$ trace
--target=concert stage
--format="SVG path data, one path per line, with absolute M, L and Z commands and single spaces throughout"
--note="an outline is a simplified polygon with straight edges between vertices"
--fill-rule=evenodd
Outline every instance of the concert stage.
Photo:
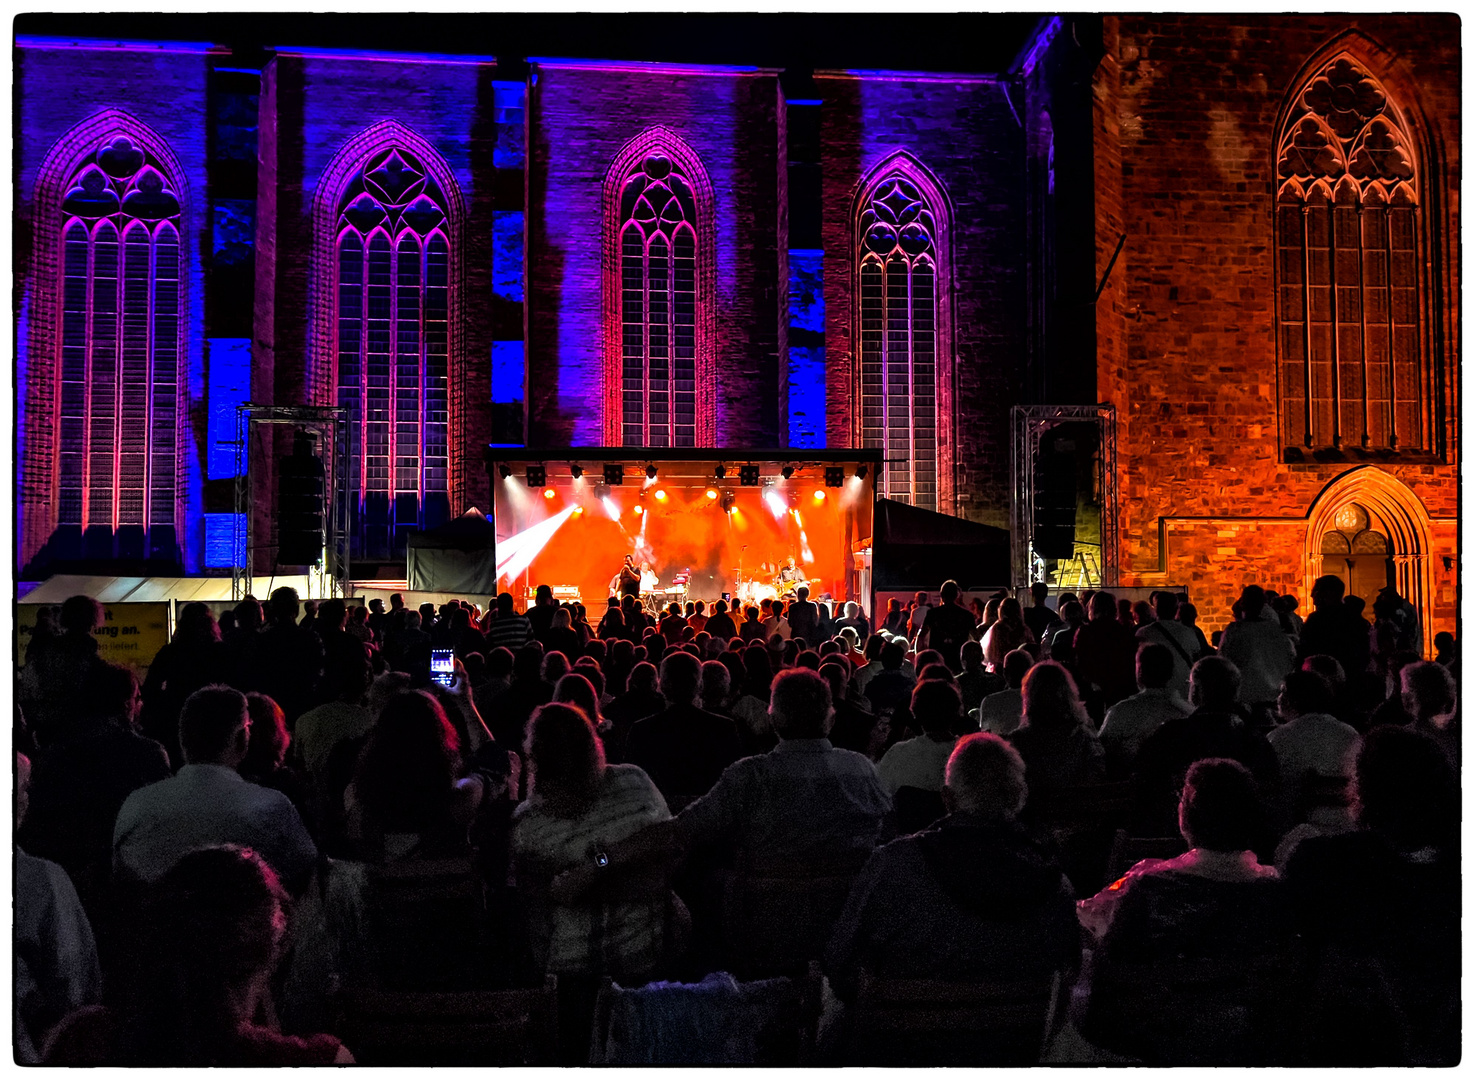
M 779 570 L 791 557 L 798 577 L 808 582 L 812 596 L 870 603 L 870 559 L 879 450 L 727 450 L 635 448 L 567 448 L 541 449 L 490 447 L 485 458 L 492 482 L 498 587 L 522 599 L 538 584 L 551 585 L 560 599 L 578 597 L 596 616 L 613 590 L 626 555 L 650 567 L 642 593 L 659 601 L 737 598 L 749 604 L 776 593 Z

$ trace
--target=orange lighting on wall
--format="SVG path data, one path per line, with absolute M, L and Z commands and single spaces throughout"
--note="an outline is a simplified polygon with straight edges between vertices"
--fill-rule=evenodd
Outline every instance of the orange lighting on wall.
M 544 488 L 543 494 L 546 499 L 550 499 L 554 498 L 556 493 L 554 489 L 550 487 Z

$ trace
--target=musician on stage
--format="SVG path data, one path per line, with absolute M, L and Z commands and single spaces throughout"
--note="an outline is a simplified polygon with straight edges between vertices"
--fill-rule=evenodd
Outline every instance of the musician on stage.
M 632 554 L 626 556 L 618 574 L 618 591 L 621 596 L 629 595 L 638 597 L 641 590 L 641 575 L 634 565 Z
M 795 559 L 790 556 L 784 566 L 780 568 L 774 583 L 780 594 L 785 594 L 792 591 L 803 578 L 802 574 L 797 568 Z

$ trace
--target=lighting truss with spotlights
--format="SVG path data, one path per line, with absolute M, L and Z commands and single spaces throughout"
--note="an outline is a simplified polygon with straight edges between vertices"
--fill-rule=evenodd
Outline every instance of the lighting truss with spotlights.
M 835 488 L 843 487 L 844 475 L 844 468 L 841 466 L 829 466 L 825 468 L 824 478 L 826 487 Z
M 742 486 L 758 486 L 760 482 L 760 470 L 759 466 L 752 464 L 740 466 L 739 471 L 740 482 Z
M 868 465 L 862 464 L 857 467 L 855 474 L 855 479 L 864 480 L 868 473 Z
M 727 470 L 724 464 L 719 463 L 714 470 L 714 475 L 717 480 L 725 479 Z
M 546 486 L 547 479 L 546 474 L 546 468 L 540 465 L 534 466 L 531 465 L 527 467 L 526 476 L 526 480 L 528 488 L 541 488 Z
M 623 484 L 624 480 L 624 468 L 622 464 L 606 464 L 603 469 L 604 477 L 604 482 L 611 487 L 617 487 Z
M 582 478 L 584 470 L 579 464 L 570 464 L 570 470 L 571 476 L 575 479 Z
M 795 470 L 793 466 L 785 464 L 781 470 L 781 475 L 784 480 L 790 479 L 793 475 Z

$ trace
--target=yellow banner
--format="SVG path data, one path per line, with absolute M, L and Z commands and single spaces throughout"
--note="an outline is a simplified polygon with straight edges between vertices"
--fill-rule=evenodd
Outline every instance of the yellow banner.
M 99 657 L 105 661 L 135 669 L 141 678 L 158 652 L 169 639 L 169 602 L 104 604 L 104 623 L 93 632 L 99 644 Z M 35 629 L 38 611 L 44 605 L 20 603 L 16 605 L 16 622 L 18 665 L 24 666 L 28 646 Z

